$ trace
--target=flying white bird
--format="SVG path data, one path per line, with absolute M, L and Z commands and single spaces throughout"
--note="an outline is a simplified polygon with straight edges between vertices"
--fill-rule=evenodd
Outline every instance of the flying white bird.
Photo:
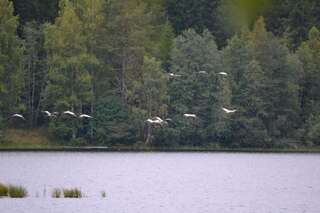
M 24 116 L 20 114 L 14 114 L 10 117 L 14 117 L 19 118 L 25 120 Z
M 201 74 L 205 74 L 205 75 L 209 74 L 205 71 L 200 71 L 197 73 Z
M 152 119 L 148 119 L 145 121 L 151 124 L 159 124 L 160 125 L 167 124 L 167 122 L 162 120 L 160 117 L 153 117 Z
M 53 111 L 52 116 L 58 116 L 60 114 L 58 112 L 54 112 Z
M 147 119 L 146 122 L 147 122 L 151 124 L 157 124 L 162 125 L 163 122 L 162 122 L 158 120 Z
M 167 122 L 171 122 L 173 120 L 171 118 L 167 118 L 165 119 Z
M 79 114 L 79 118 L 85 118 L 92 119 L 93 117 L 89 115 L 85 114 L 81 114 L 80 116 Z
M 169 73 L 169 76 L 174 78 L 177 77 L 181 77 L 181 75 L 172 73 Z
M 63 114 L 69 115 L 75 117 L 77 117 L 75 113 L 70 111 L 64 111 Z
M 53 114 L 48 111 L 42 111 L 42 114 L 43 112 L 46 116 L 51 117 Z
M 198 117 L 194 114 L 184 114 L 184 117 L 189 118 L 196 118 Z
M 229 75 L 225 72 L 220 72 L 217 74 L 227 76 Z
M 227 114 L 236 112 L 238 110 L 233 109 L 235 110 L 230 110 L 223 107 L 222 106 L 222 110 L 227 113 Z
M 156 116 L 152 119 L 155 120 L 157 120 L 161 122 L 163 122 L 163 121 L 160 117 Z

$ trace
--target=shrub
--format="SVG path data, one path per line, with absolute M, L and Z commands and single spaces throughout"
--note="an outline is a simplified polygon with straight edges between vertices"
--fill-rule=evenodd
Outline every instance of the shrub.
M 8 196 L 8 187 L 5 185 L 1 183 L 0 184 L 0 197 Z
M 22 198 L 27 196 L 27 191 L 24 187 L 20 186 L 9 185 L 8 189 L 8 193 L 9 197 L 14 198 Z
M 80 189 L 76 188 L 71 188 L 73 189 L 63 189 L 63 193 L 65 198 L 82 198 L 83 196 L 83 194 Z

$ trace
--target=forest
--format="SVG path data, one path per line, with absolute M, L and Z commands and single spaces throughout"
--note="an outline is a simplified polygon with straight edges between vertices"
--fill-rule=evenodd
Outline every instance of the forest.
M 1 137 L 5 136 L 7 129 L 15 128 L 30 131 L 37 128 L 46 129 L 49 136 L 64 145 L 85 146 L 98 146 L 129 145 L 160 147 L 177 147 L 182 146 L 201 147 L 264 148 L 311 147 L 320 146 L 320 1 L 314 0 L 92 0 L 0 0 L 0 125 Z M 76 118 L 62 113 L 66 111 L 88 115 L 93 118 Z M 162 124 L 147 122 L 156 117 L 163 119 Z M 57 112 L 57 116 L 49 116 L 43 111 Z M 11 115 L 23 114 L 24 120 Z M 223 108 L 237 111 L 227 114 Z

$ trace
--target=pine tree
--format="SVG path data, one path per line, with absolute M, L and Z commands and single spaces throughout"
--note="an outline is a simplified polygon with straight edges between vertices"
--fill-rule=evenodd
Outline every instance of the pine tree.
M 319 30 L 314 26 L 309 33 L 309 39 L 301 45 L 297 53 L 302 64 L 304 72 L 302 79 L 300 83 L 301 89 L 300 95 L 301 101 L 301 114 L 302 118 L 305 123 L 306 139 L 313 143 L 318 143 L 318 127 L 320 103 L 319 88 L 320 90 L 319 77 L 319 71 L 320 65 L 319 61 L 320 57 L 320 34 Z
M 115 79 L 117 86 L 116 90 L 121 98 L 124 107 L 128 107 L 128 97 L 133 85 L 132 82 L 142 77 L 141 68 L 143 64 L 143 58 L 146 53 L 147 47 L 151 45 L 150 35 L 152 26 L 150 24 L 151 19 L 150 15 L 146 9 L 147 5 L 143 1 L 137 0 L 113 0 L 108 3 L 106 8 L 107 30 L 109 37 L 109 42 L 108 54 L 111 61 L 111 68 L 115 73 Z
M 265 80 L 266 87 L 262 93 L 262 97 L 264 104 L 265 114 L 263 119 L 264 123 L 267 127 L 269 134 L 275 138 L 287 137 L 296 127 L 295 123 L 298 112 L 299 114 L 298 91 L 298 85 L 297 87 L 299 73 L 296 73 L 289 64 L 290 53 L 287 47 L 277 38 L 273 34 L 266 31 L 263 18 L 260 18 L 256 23 L 254 28 L 250 36 L 250 44 L 252 45 L 254 58 L 261 66 Z M 285 128 L 280 128 L 280 126 L 285 126 Z
M 217 121 L 221 121 L 221 106 L 229 102 L 230 95 L 228 91 L 228 84 L 225 78 L 218 74 L 221 70 L 221 56 L 218 50 L 213 36 L 206 30 L 202 35 L 198 34 L 193 30 L 191 29 L 186 31 L 175 39 L 171 57 L 170 72 L 180 75 L 180 77 L 172 78 L 170 81 L 169 91 L 170 97 L 170 112 L 181 125 L 181 127 L 185 126 L 186 120 L 181 117 L 185 113 L 192 113 L 198 115 L 201 126 L 201 137 L 211 137 L 214 133 L 213 127 L 214 127 Z M 193 127 L 187 127 L 186 132 L 190 131 Z M 199 141 L 194 136 L 190 137 Z
M 174 37 L 175 37 L 172 26 L 171 26 L 170 22 L 167 21 L 162 28 L 160 36 L 159 43 L 157 46 L 157 53 L 155 54 L 160 61 L 161 59 L 164 68 L 167 69 L 169 69 L 170 54 L 173 44 Z
M 227 46 L 223 50 L 223 58 L 222 56 L 223 61 L 224 71 L 229 74 L 228 79 L 230 79 L 232 92 L 232 104 L 236 107 L 238 103 L 243 99 L 240 97 L 242 93 L 241 89 L 241 85 L 244 81 L 245 75 L 248 65 L 251 61 L 253 57 L 252 54 L 252 49 L 248 43 L 247 33 L 242 34 L 238 35 L 237 34 L 230 39 Z

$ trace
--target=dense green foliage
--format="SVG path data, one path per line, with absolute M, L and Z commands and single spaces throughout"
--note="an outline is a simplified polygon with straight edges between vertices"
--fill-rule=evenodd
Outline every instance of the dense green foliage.
M 28 196 L 28 193 L 26 189 L 22 186 L 9 185 L 8 188 L 8 193 L 9 197 L 14 198 L 23 198 Z
M 270 0 L 73 0 L 48 1 L 21 0 L 0 0 L 0 107 L 1 129 L 10 126 L 16 128 L 41 127 L 47 128 L 53 137 L 65 145 L 106 145 L 169 146 L 253 147 L 270 148 L 320 145 L 320 56 L 320 3 L 316 0 L 303 1 L 299 0 L 274 1 Z M 46 117 L 43 110 L 62 112 L 67 110 L 92 115 L 94 119 L 82 119 L 66 115 Z M 167 121 L 163 125 L 152 125 L 145 120 L 158 116 Z M 25 116 L 26 121 L 9 116 L 18 112 Z M 223 108 L 238 110 L 234 113 L 224 113 Z M 195 114 L 196 118 L 183 116 L 185 114 Z
M 0 184 L 0 197 L 4 197 L 8 196 L 8 187 L 5 185 L 1 183 Z

